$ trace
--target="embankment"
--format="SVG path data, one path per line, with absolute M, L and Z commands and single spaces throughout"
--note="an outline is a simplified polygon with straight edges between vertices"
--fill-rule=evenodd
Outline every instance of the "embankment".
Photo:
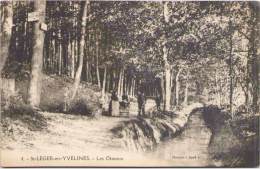
M 256 167 L 259 163 L 259 117 L 255 116 L 233 120 L 230 120 L 228 113 L 221 110 L 216 106 L 209 106 L 203 108 L 203 116 L 205 121 L 207 125 L 210 129 L 212 133 L 209 146 L 209 152 L 213 159 L 221 161 L 222 165 L 226 167 Z
M 153 113 L 153 118 L 135 118 L 123 122 L 119 125 L 111 130 L 117 137 L 122 139 L 122 146 L 130 151 L 138 152 L 139 151 L 143 152 L 147 151 L 152 150 L 161 142 L 174 137 L 180 133 L 188 121 L 189 117 L 193 110 L 203 106 L 199 103 L 195 103 L 190 105 L 178 112 L 167 112 Z

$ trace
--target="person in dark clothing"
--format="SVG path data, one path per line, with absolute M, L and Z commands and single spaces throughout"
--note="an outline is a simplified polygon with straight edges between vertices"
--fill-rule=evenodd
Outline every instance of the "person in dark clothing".
M 112 115 L 113 109 L 112 103 L 118 101 L 118 97 L 116 91 L 112 91 L 111 98 L 109 105 L 109 115 Z
M 144 117 L 145 114 L 145 107 L 146 101 L 146 97 L 144 93 L 142 93 L 142 103 L 143 101 L 142 107 L 142 111 Z
M 126 93 L 123 93 L 122 98 L 122 105 L 125 109 L 128 105 L 129 103 L 128 97 Z
M 157 96 L 155 102 L 156 100 L 157 111 L 158 111 L 162 110 L 160 109 L 161 97 L 159 95 Z
M 140 91 L 139 90 L 137 95 L 138 109 L 138 116 L 141 116 L 142 102 L 142 95 Z
M 113 91 L 111 96 L 111 100 L 118 101 L 118 97 L 116 91 Z
M 144 93 L 140 92 L 138 92 L 138 98 L 137 96 L 138 104 L 138 114 L 139 116 L 143 115 L 144 117 L 145 113 L 145 99 L 146 101 Z
M 124 93 L 122 96 L 122 100 L 127 101 L 128 103 L 128 98 L 127 94 Z

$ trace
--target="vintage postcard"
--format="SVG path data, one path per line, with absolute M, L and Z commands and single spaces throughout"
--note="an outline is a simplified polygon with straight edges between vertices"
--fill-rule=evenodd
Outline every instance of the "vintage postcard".
M 259 167 L 259 116 L 260 94 L 259 90 L 260 62 L 259 31 L 260 3 L 256 1 L 102 1 L 76 0 L 40 0 L 34 1 L 0 0 L 1 22 L 0 76 L 1 96 L 1 138 L 0 161 L 1 167 Z

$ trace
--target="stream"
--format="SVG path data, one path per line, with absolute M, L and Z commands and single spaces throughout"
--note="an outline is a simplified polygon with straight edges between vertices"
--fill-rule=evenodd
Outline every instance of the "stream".
M 208 145 L 210 141 L 211 133 L 210 129 L 206 125 L 200 111 L 198 111 L 193 113 L 190 117 L 188 122 L 184 129 L 179 135 L 172 139 L 170 139 L 161 144 L 152 152 L 156 159 L 160 159 L 168 161 L 172 166 L 210 166 L 218 166 L 222 164 L 214 161 L 210 157 L 208 150 Z

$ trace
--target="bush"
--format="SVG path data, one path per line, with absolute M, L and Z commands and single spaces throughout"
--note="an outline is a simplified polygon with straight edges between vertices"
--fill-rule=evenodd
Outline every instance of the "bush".
M 9 126 L 11 126 L 14 121 L 18 121 L 20 124 L 24 126 L 30 130 L 34 131 L 36 130 L 40 130 L 44 129 L 47 125 L 46 118 L 45 120 L 44 116 L 39 113 L 30 106 L 24 103 L 19 95 L 14 95 L 16 96 L 10 96 L 10 99 L 5 99 L 8 100 L 9 100 L 8 107 L 6 102 L 2 100 L 1 104 L 2 108 L 2 113 L 1 111 L 2 116 L 1 123 L 2 121 L 3 128 L 9 128 Z
M 68 109 L 67 112 L 69 113 L 85 115 L 93 115 L 98 111 L 99 107 L 99 103 L 97 102 L 92 102 L 88 100 L 90 99 L 86 97 L 82 97 L 80 98 L 79 98 L 73 101 L 68 105 Z
M 95 86 L 91 86 L 86 83 L 82 82 L 81 82 L 76 95 L 74 99 L 70 102 L 70 97 L 72 94 L 73 83 L 73 79 L 67 77 L 51 76 L 47 76 L 45 75 L 44 77 L 41 97 L 41 101 L 40 108 L 45 111 L 56 112 L 61 112 L 73 114 L 91 115 L 97 111 L 99 107 L 99 93 L 100 93 L 96 88 Z

